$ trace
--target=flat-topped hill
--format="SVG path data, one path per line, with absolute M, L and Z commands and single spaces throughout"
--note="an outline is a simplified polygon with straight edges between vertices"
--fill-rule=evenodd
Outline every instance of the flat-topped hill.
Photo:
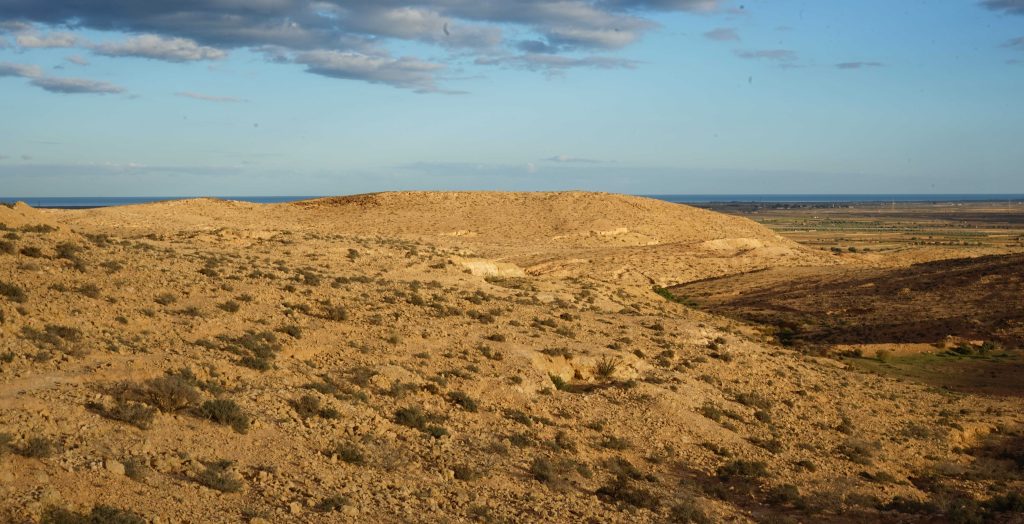
M 747 238 L 766 243 L 789 244 L 769 230 L 746 219 L 644 197 L 588 192 L 542 192 L 520 193 L 490 192 L 392 192 L 328 198 L 293 203 L 288 206 L 323 213 L 324 218 L 335 219 L 357 231 L 390 234 L 446 235 L 476 238 L 497 243 L 535 243 L 550 242 L 564 244 L 648 245 L 678 242 L 699 242 L 724 238 Z
M 230 237 L 242 243 L 263 241 L 283 232 L 302 232 L 309 235 L 349 235 L 399 238 L 470 251 L 472 256 L 512 263 L 533 274 L 554 273 L 561 275 L 587 273 L 634 282 L 669 284 L 769 267 L 829 263 L 830 259 L 779 236 L 751 220 L 644 197 L 588 192 L 514 193 L 500 192 L 436 192 L 408 191 L 323 198 L 284 204 L 258 204 L 210 199 L 194 199 L 82 211 L 59 211 L 61 221 L 73 226 L 119 234 L 146 232 L 211 234 Z
M 765 244 L 791 244 L 766 228 L 746 219 L 649 198 L 603 193 L 581 192 L 442 192 L 408 191 L 332 197 L 282 204 L 258 204 L 203 198 L 67 212 L 72 220 L 105 223 L 123 228 L 162 227 L 238 227 L 246 224 L 230 223 L 243 216 L 272 219 L 270 226 L 278 228 L 330 228 L 344 233 L 462 237 L 503 244 L 539 243 L 578 244 L 647 245 L 678 242 L 698 242 L 727 238 L 746 238 Z

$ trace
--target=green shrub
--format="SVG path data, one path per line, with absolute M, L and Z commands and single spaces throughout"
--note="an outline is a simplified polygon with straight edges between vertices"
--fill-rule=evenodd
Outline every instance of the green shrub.
M 471 466 L 467 464 L 457 464 L 452 468 L 454 479 L 468 482 L 477 479 L 479 476 L 479 472 Z
M 23 303 L 27 301 L 27 296 L 24 289 L 16 285 L 0 281 L 0 295 L 13 302 L 18 303 Z
M 143 401 L 158 408 L 165 413 L 178 411 L 195 407 L 201 399 L 200 394 L 192 382 L 185 378 L 175 375 L 167 375 L 162 377 L 151 379 L 144 382 L 139 391 Z
M 218 308 L 230 313 L 234 313 L 239 311 L 241 307 L 239 303 L 233 300 L 229 300 L 229 301 L 219 304 Z
M 628 477 L 622 476 L 617 476 L 609 483 L 599 488 L 596 492 L 597 497 L 603 501 L 610 503 L 624 504 L 640 508 L 645 508 L 656 512 L 660 505 L 660 501 L 657 496 L 650 491 L 641 487 L 637 487 Z
M 250 417 L 233 400 L 227 399 L 217 399 L 204 402 L 199 410 L 199 415 L 204 418 L 208 419 L 222 425 L 228 425 L 237 432 L 243 434 L 247 432 L 251 423 Z
M 365 455 L 362 449 L 353 442 L 339 442 L 329 453 L 334 455 L 344 462 L 355 465 L 363 465 L 366 461 Z
M 855 429 L 851 419 L 846 415 L 842 415 L 840 424 L 836 427 L 836 431 L 848 435 L 852 435 Z
M 156 296 L 154 300 L 157 304 L 165 306 L 172 304 L 178 300 L 176 296 L 170 293 L 163 293 Z
M 983 504 L 987 509 L 996 513 L 1011 513 L 1024 514 L 1024 495 L 1019 492 L 1008 492 L 1004 494 L 994 496 Z
M 550 460 L 545 457 L 539 456 L 534 458 L 530 465 L 529 470 L 530 474 L 537 480 L 543 483 L 549 483 L 555 481 L 558 475 L 556 468 Z
M 53 442 L 46 438 L 40 436 L 36 436 L 28 439 L 25 444 L 18 450 L 20 455 L 30 458 L 45 458 L 49 457 L 54 453 L 55 449 Z
M 49 233 L 57 230 L 57 228 L 53 226 L 46 224 L 34 224 L 32 225 L 26 225 L 21 227 L 20 230 L 24 232 L 33 233 Z
M 763 477 L 768 474 L 767 465 L 763 462 L 738 459 L 730 462 L 718 468 L 716 472 L 717 476 L 723 480 L 728 480 L 736 478 L 743 479 L 753 479 Z
M 800 505 L 802 498 L 797 487 L 791 484 L 783 484 L 785 485 L 776 486 L 770 489 L 765 496 L 765 503 L 772 505 Z
M 510 420 L 517 422 L 526 426 L 533 426 L 533 419 L 527 414 L 519 410 L 506 410 L 503 415 Z
M 723 412 L 719 407 L 714 404 L 710 402 L 705 402 L 705 404 L 700 408 L 700 412 L 703 416 L 716 422 L 720 422 L 722 420 Z
M 577 450 L 576 442 L 569 436 L 567 432 L 563 430 L 559 430 L 555 436 L 552 443 L 554 448 L 567 451 L 574 452 Z
M 564 391 L 568 389 L 569 385 L 561 376 L 554 374 L 550 374 L 549 377 L 553 384 L 557 390 Z
M 685 298 L 677 296 L 667 289 L 656 285 L 652 290 L 658 295 L 667 300 L 692 307 L 697 306 L 694 302 Z
M 427 421 L 427 417 L 420 407 L 416 406 L 397 409 L 394 416 L 394 420 L 397 424 L 416 429 L 423 429 L 426 425 Z
M 333 321 L 344 321 L 348 319 L 348 313 L 346 307 L 339 305 L 335 305 L 327 301 L 324 305 L 323 316 L 325 319 Z
M 117 272 L 123 269 L 124 265 L 117 261 L 106 261 L 99 264 L 99 266 L 106 270 L 108 274 L 112 274 Z
M 644 478 L 643 473 L 633 464 L 628 460 L 622 457 L 615 457 L 608 460 L 604 463 L 604 467 L 614 476 L 624 476 L 633 479 L 639 479 Z
M 448 435 L 448 431 L 444 428 L 440 426 L 434 425 L 429 425 L 422 431 L 426 434 L 436 439 L 440 438 L 446 435 Z
M 764 449 L 774 454 L 780 453 L 784 448 L 782 442 L 776 438 L 764 439 L 757 437 L 749 437 L 748 441 L 755 445 Z
M 696 500 L 691 497 L 685 497 L 679 501 L 669 510 L 668 521 L 673 524 L 710 524 L 712 521 L 699 506 Z
M 238 362 L 240 365 L 254 369 L 258 371 L 267 371 L 273 368 L 272 360 L 268 358 L 250 355 L 244 355 Z
M 74 260 L 83 249 L 79 246 L 70 242 L 60 242 L 55 247 L 55 257 L 61 259 Z
M 867 465 L 872 463 L 875 452 L 878 447 L 878 443 L 870 443 L 864 440 L 850 438 L 838 447 L 838 452 L 852 462 L 863 465 Z
M 812 472 L 817 471 L 817 466 L 812 460 L 803 459 L 796 462 L 795 463 L 796 466 L 801 469 Z
M 350 504 L 349 498 L 340 494 L 336 494 L 327 497 L 320 501 L 315 507 L 316 510 L 322 512 L 333 512 L 338 511 Z
M 453 391 L 448 394 L 448 399 L 452 402 L 460 406 L 467 411 L 472 412 L 476 412 L 478 407 L 477 402 L 464 392 L 460 391 Z
M 176 311 L 174 312 L 183 316 L 201 318 L 205 316 L 204 312 L 198 307 L 194 306 L 190 306 Z
M 243 484 L 242 480 L 230 469 L 234 462 L 228 461 L 218 461 L 206 465 L 206 468 L 194 479 L 199 483 L 210 488 L 223 492 L 236 492 L 241 491 Z
M 619 361 L 614 359 L 606 358 L 601 359 L 596 365 L 595 370 L 595 375 L 601 379 L 608 380 L 612 378 L 616 371 L 619 365 Z
M 275 330 L 281 333 L 286 334 L 295 339 L 298 339 L 302 338 L 302 330 L 300 326 L 296 325 L 287 325 L 285 326 L 281 326 Z
M 736 395 L 736 401 L 739 403 L 750 407 L 768 410 L 772 405 L 771 401 L 759 394 L 755 393 L 741 393 Z
M 569 348 L 565 347 L 557 347 L 555 348 L 546 348 L 540 351 L 547 355 L 552 357 L 556 357 L 560 356 L 567 360 L 571 360 L 573 356 L 572 352 Z
M 131 457 L 124 461 L 125 471 L 125 475 L 133 480 L 141 482 L 148 476 L 151 470 L 148 464 L 144 459 L 137 457 Z
M 448 434 L 446 429 L 438 425 L 428 424 L 428 422 L 438 421 L 439 417 L 425 413 L 421 408 L 417 406 L 397 409 L 394 416 L 394 421 L 398 424 L 416 429 L 434 438 L 440 438 Z
M 151 407 L 144 404 L 130 402 L 123 400 L 118 400 L 112 407 L 108 408 L 98 404 L 91 405 L 90 408 L 102 416 L 110 419 L 128 423 L 144 430 L 151 428 L 157 411 L 156 408 Z
M 311 395 L 305 395 L 296 401 L 292 401 L 292 405 L 298 415 L 303 419 L 318 415 L 321 408 L 321 402 L 318 397 Z
M 627 439 L 610 435 L 605 435 L 600 443 L 601 447 L 614 450 L 624 450 L 631 447 L 630 443 Z
M 26 246 L 21 249 L 20 252 L 21 255 L 32 258 L 39 258 L 43 257 L 42 251 L 39 247 L 33 246 Z
M 96 505 L 88 514 L 76 512 L 67 509 L 51 507 L 45 510 L 40 520 L 41 524 L 145 524 L 148 522 L 141 514 L 104 505 Z

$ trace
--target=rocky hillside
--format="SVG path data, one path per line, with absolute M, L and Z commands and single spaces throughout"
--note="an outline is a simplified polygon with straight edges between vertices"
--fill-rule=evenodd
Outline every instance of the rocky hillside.
M 691 280 L 755 268 L 826 262 L 748 221 L 639 198 L 590 194 L 402 193 L 266 205 L 200 200 L 85 211 L 39 211 L 20 206 L 0 212 L 0 522 L 221 522 L 499 522 L 938 521 L 966 517 L 1008 521 L 1021 509 L 1020 400 L 956 394 L 858 372 L 838 361 L 803 356 L 744 324 L 692 309 L 653 284 Z

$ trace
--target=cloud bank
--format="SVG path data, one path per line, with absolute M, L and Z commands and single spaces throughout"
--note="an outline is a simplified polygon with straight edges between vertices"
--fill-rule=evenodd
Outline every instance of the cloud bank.
M 981 3 L 987 8 L 998 11 L 1003 11 L 1012 14 L 1024 15 L 1024 0 L 985 0 Z
M 0 66 L 0 77 L 17 77 L 28 79 L 30 84 L 52 93 L 73 94 L 89 93 L 94 94 L 115 94 L 125 92 L 124 88 L 105 82 L 79 78 L 53 77 L 45 75 L 38 66 L 3 62 Z
M 172 62 L 180 62 L 221 59 L 227 55 L 225 51 L 211 47 L 199 45 L 192 40 L 181 38 L 167 38 L 156 35 L 148 34 L 135 37 L 122 41 L 97 44 L 90 47 L 95 53 L 106 56 L 128 56 L 161 60 Z
M 579 67 L 608 68 L 633 67 L 631 61 L 604 55 L 629 46 L 657 27 L 651 16 L 666 12 L 708 12 L 720 9 L 725 0 L 553 0 L 207 0 L 203 1 L 155 0 L 132 2 L 121 0 L 0 0 L 0 26 L 16 36 L 16 44 L 23 48 L 82 46 L 104 56 L 144 58 L 174 62 L 221 59 L 234 49 L 246 48 L 262 52 L 268 60 L 303 64 L 308 72 L 326 77 L 371 82 L 419 92 L 443 92 L 448 60 L 467 57 L 477 64 L 517 67 L 551 73 Z M 393 55 L 394 47 L 408 48 L 407 43 L 428 44 L 448 54 L 443 59 Z M 72 32 L 79 29 L 129 33 L 123 40 L 97 43 L 83 42 Z

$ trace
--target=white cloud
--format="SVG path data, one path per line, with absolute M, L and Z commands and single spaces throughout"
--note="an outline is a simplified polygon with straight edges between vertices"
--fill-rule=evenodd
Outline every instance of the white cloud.
M 483 65 L 500 65 L 537 71 L 541 71 L 551 74 L 560 74 L 569 69 L 576 68 L 621 69 L 630 69 L 635 68 L 638 62 L 630 60 L 611 57 L 598 56 L 572 57 L 560 55 L 533 53 L 529 53 L 521 55 L 490 57 L 477 59 L 476 63 Z
M 0 77 L 18 77 L 28 79 L 32 85 L 53 93 L 76 94 L 84 93 L 105 94 L 120 93 L 124 92 L 124 88 L 106 82 L 77 78 L 53 77 L 46 76 L 39 66 L 4 62 L 0 64 Z
M 837 69 L 844 69 L 848 70 L 853 69 L 859 69 L 881 67 L 884 65 L 880 62 L 866 61 L 855 61 L 851 62 L 845 62 L 836 64 Z
M 79 37 L 69 32 L 54 32 L 45 34 L 33 33 L 27 33 L 16 35 L 16 45 L 22 48 L 68 48 L 77 46 L 80 41 Z
M 223 103 L 234 103 L 243 101 L 242 99 L 229 96 L 222 96 L 210 95 L 192 92 L 178 92 L 174 95 L 181 97 L 189 98 L 203 101 Z
M 792 62 L 797 60 L 798 56 L 795 51 L 784 49 L 771 49 L 767 50 L 740 50 L 736 51 L 736 55 L 745 59 L 757 59 L 781 62 Z
M 439 92 L 434 80 L 434 74 L 446 67 L 442 64 L 428 62 L 413 58 L 405 57 L 395 59 L 387 56 L 372 56 L 356 53 L 318 50 L 298 54 L 293 61 L 307 66 L 307 71 L 323 76 L 347 79 L 357 79 L 425 92 Z
M 444 64 L 469 59 L 483 65 L 508 65 L 546 72 L 588 67 L 603 68 L 631 67 L 636 63 L 624 58 L 586 56 L 594 52 L 627 47 L 658 27 L 654 14 L 673 11 L 706 12 L 718 9 L 725 0 L 344 0 L 213 0 L 188 2 L 111 0 L 1 0 L 0 30 L 18 34 L 27 46 L 84 46 L 101 55 L 139 57 L 176 62 L 220 59 L 231 49 L 246 48 L 263 52 L 268 60 L 302 63 L 313 74 L 385 84 L 418 91 L 451 92 L 437 86 L 445 70 Z M 85 30 L 116 31 L 138 35 L 119 42 L 90 43 L 76 40 L 72 33 L 35 34 L 36 27 L 73 27 Z M 441 57 L 398 57 L 393 49 L 409 42 L 426 43 L 441 48 Z M 559 59 L 539 58 L 540 54 L 556 55 Z M 524 50 L 528 55 L 514 56 Z
M 704 36 L 709 39 L 717 41 L 739 41 L 740 39 L 738 33 L 735 29 L 722 27 L 713 29 L 704 33 Z
M 39 77 L 31 80 L 32 84 L 49 92 L 70 94 L 81 93 L 106 94 L 115 94 L 124 92 L 123 88 L 106 82 L 77 78 Z
M 576 157 L 562 154 L 546 158 L 544 160 L 549 162 L 564 163 L 581 163 L 592 164 L 607 163 L 604 161 L 593 159 Z
M 8 76 L 9 77 L 14 77 L 33 78 L 42 76 L 42 70 L 38 66 L 4 62 L 0 64 L 0 77 Z
M 95 53 L 107 56 L 126 56 L 146 58 L 174 62 L 179 62 L 222 59 L 226 56 L 226 52 L 216 48 L 199 45 L 193 40 L 182 38 L 169 38 L 152 34 L 145 34 L 121 41 L 95 44 L 91 46 Z

